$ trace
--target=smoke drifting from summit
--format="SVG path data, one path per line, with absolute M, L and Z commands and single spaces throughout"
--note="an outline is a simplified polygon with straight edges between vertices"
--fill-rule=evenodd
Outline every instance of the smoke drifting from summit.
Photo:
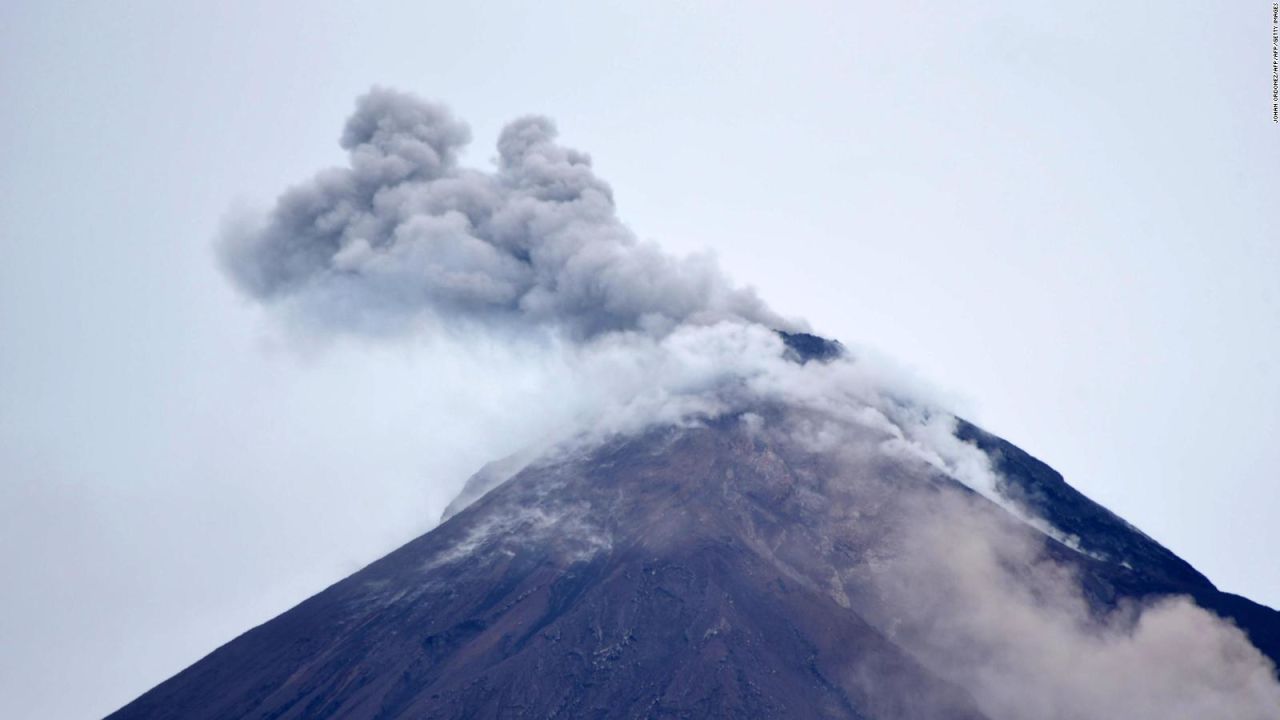
M 651 242 L 641 242 L 617 217 L 611 187 L 594 173 L 589 155 L 557 143 L 554 123 L 543 116 L 525 116 L 506 125 L 499 135 L 493 172 L 460 167 L 458 156 L 471 139 L 470 128 L 442 105 L 390 89 L 376 87 L 358 99 L 339 141 L 350 157 L 347 166 L 326 169 L 282 194 L 268 212 L 231 218 L 218 243 L 222 262 L 235 284 L 249 296 L 308 328 L 376 337 L 431 328 L 475 329 L 508 341 L 538 329 L 552 333 L 561 352 L 553 361 L 568 389 L 556 397 L 562 412 L 537 444 L 549 446 L 575 436 L 578 445 L 660 424 L 676 424 L 748 409 L 761 402 L 803 406 L 891 425 L 898 434 L 891 451 L 923 459 L 1054 539 L 1072 546 L 1074 540 L 1003 495 L 988 456 L 955 436 L 955 420 L 911 380 L 865 356 L 824 363 L 793 363 L 776 330 L 806 330 L 804 322 L 779 317 L 749 288 L 735 287 L 709 256 L 673 257 Z
M 500 134 L 494 171 L 460 168 L 457 159 L 471 132 L 444 107 L 396 91 L 375 89 L 361 98 L 340 139 L 350 164 L 324 171 L 283 194 L 268 213 L 230 221 L 219 246 L 224 265 L 239 289 L 288 318 L 338 333 L 377 336 L 412 332 L 424 326 L 482 330 L 507 341 L 532 329 L 552 335 L 557 392 L 536 413 L 546 441 L 479 476 L 449 508 L 453 513 L 532 463 L 583 453 L 608 438 L 739 414 L 754 432 L 771 434 L 819 459 L 846 455 L 852 467 L 894 467 L 885 496 L 908 496 L 898 479 L 927 495 L 939 475 L 974 490 L 952 504 L 922 504 L 902 510 L 905 542 L 891 554 L 869 554 L 859 568 L 844 558 L 815 576 L 839 604 L 859 592 L 878 592 L 884 612 L 879 623 L 975 697 L 992 718 L 1201 717 L 1217 706 L 1240 718 L 1265 718 L 1280 692 L 1272 667 L 1239 630 L 1186 600 L 1127 606 L 1098 618 L 1070 567 L 1043 551 L 1060 546 L 1096 562 L 1121 562 L 1094 552 L 1005 494 L 991 455 L 956 434 L 956 420 L 898 374 L 851 354 L 805 363 L 776 331 L 804 329 L 772 312 L 751 290 L 734 286 L 708 257 L 676 258 L 637 238 L 616 216 L 611 188 L 593 173 L 589 156 L 558 144 L 551 120 L 532 116 L 512 121 Z M 465 555 L 489 533 L 560 527 L 566 520 L 539 507 L 520 507 L 515 518 L 488 525 L 456 549 Z M 592 552 L 611 545 L 589 522 L 573 525 L 578 544 Z M 874 512 L 873 502 L 842 518 L 836 534 L 867 532 L 863 510 Z M 773 428 L 755 410 L 784 407 L 793 417 Z M 798 553 L 803 564 L 815 564 L 813 553 Z
M 399 92 L 377 87 L 359 99 L 340 139 L 350 165 L 326 170 L 282 195 L 266 216 L 233 218 L 220 241 L 221 259 L 238 286 L 253 297 L 269 304 L 283 304 L 306 320 L 348 332 L 380 334 L 404 330 L 419 320 L 542 326 L 581 340 L 614 331 L 636 331 L 661 337 L 682 324 L 702 325 L 728 320 L 758 323 L 785 330 L 797 327 L 772 313 L 751 290 L 732 287 L 710 257 L 675 258 L 637 237 L 617 219 L 611 188 L 593 172 L 588 155 L 556 143 L 556 126 L 547 118 L 529 115 L 509 123 L 498 138 L 497 170 L 488 172 L 458 167 L 458 154 L 471 138 L 469 128 L 442 106 Z

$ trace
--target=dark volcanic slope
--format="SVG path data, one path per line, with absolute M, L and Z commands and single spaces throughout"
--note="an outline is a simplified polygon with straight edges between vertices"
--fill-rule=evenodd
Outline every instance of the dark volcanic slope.
M 251 630 L 117 712 L 112 718 L 597 718 L 791 717 L 796 718 L 983 718 L 973 701 L 881 632 L 874 597 L 834 588 L 832 574 L 852 577 L 876 558 L 897 528 L 899 486 L 964 494 L 957 484 L 886 460 L 869 460 L 839 481 L 822 456 L 757 432 L 736 416 L 700 428 L 655 432 L 523 471 L 429 533 L 258 628 Z M 1042 503 L 1050 517 L 1098 557 L 1092 559 L 1035 536 L 1066 562 L 1078 564 L 1092 601 L 1112 606 L 1122 597 L 1181 592 L 1238 622 L 1264 651 L 1276 658 L 1277 613 L 1220 592 L 1177 557 L 1068 487 L 1053 471 L 1004 442 L 966 425 L 961 431 L 996 455 L 1028 504 Z
M 803 552 L 816 538 L 793 537 L 804 506 L 784 500 L 797 491 L 797 479 L 781 459 L 740 432 L 717 428 L 647 437 L 599 451 L 586 459 L 524 472 L 431 532 L 262 626 L 238 638 L 121 710 L 112 718 L 339 717 L 612 717 L 981 718 L 964 693 L 936 679 L 862 620 L 773 555 L 774 549 Z M 889 692 L 871 680 L 896 683 L 911 692 Z
M 1236 595 L 1220 591 L 1204 576 L 1183 560 L 1105 508 L 1092 501 L 1066 483 L 1058 472 L 1015 446 L 961 420 L 957 435 L 984 450 L 994 459 L 997 468 L 1012 487 L 1006 490 L 1056 527 L 1079 538 L 1082 549 L 1106 559 L 1106 563 L 1090 563 L 1089 574 L 1102 579 L 1120 596 L 1141 598 L 1169 594 L 1190 595 L 1198 605 L 1234 622 L 1258 649 L 1280 666 L 1280 612 Z

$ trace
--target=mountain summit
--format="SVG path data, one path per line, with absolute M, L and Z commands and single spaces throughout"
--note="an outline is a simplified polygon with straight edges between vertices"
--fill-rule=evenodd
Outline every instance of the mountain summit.
M 381 339 L 424 332 L 532 343 L 551 352 L 573 380 L 556 401 L 579 410 L 540 445 L 488 466 L 467 483 L 437 528 L 211 654 L 115 713 L 115 720 L 178 718 L 811 718 L 1005 720 L 1277 720 L 1280 716 L 1280 615 L 1219 590 L 1185 561 L 1068 486 L 1052 469 L 1011 445 L 944 411 L 883 368 L 773 311 L 749 288 L 733 284 L 708 256 L 676 257 L 639 238 L 617 217 L 612 188 L 594 173 L 589 155 L 559 143 L 554 123 L 541 116 L 519 117 L 502 129 L 489 170 L 458 164 L 471 131 L 442 104 L 377 87 L 360 98 L 340 137 L 349 162 L 291 186 L 268 211 L 227 222 L 218 250 L 230 278 L 249 298 L 312 331 Z
M 961 420 L 953 426 L 957 441 L 992 461 L 1005 501 L 993 501 L 942 469 L 900 449 L 895 432 L 875 424 L 835 423 L 809 409 L 764 402 L 750 408 L 557 449 L 519 467 L 498 463 L 473 478 L 474 502 L 456 504 L 440 526 L 270 621 L 240 636 L 110 716 L 114 720 L 177 718 L 937 718 L 1280 717 L 1273 662 L 1280 658 L 1280 613 L 1218 590 L 1180 558 L 1066 484 L 1056 472 L 1017 448 Z M 828 362 L 845 351 L 815 336 L 786 335 L 790 363 Z

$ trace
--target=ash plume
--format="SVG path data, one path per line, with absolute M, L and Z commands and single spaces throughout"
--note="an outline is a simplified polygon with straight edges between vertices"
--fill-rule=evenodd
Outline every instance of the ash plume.
M 732 284 L 709 257 L 676 258 L 637 238 L 617 217 L 611 188 L 594 173 L 588 155 L 558 144 L 551 120 L 530 115 L 502 129 L 492 172 L 458 165 L 471 131 L 442 106 L 391 90 L 376 89 L 361 97 L 340 138 L 349 165 L 323 171 L 284 193 L 267 213 L 230 222 L 218 245 L 224 266 L 240 290 L 286 317 L 336 332 L 378 336 L 435 327 L 475 328 L 506 338 L 534 329 L 554 336 L 565 393 L 555 402 L 583 410 L 573 418 L 537 409 L 558 436 L 479 475 L 447 511 L 454 515 L 531 464 L 587 454 L 609 437 L 634 436 L 653 426 L 695 427 L 706 420 L 739 417 L 750 432 L 779 446 L 795 446 L 809 467 L 835 457 L 847 460 L 831 487 L 865 488 L 885 465 L 894 469 L 875 503 L 853 503 L 828 533 L 806 547 L 826 548 L 826 555 L 797 553 L 792 575 L 826 591 L 848 610 L 850 597 L 871 592 L 879 629 L 909 647 L 936 671 L 973 695 L 991 719 L 1153 718 L 1212 717 L 1267 718 L 1280 699 L 1274 668 L 1237 628 L 1184 598 L 1098 611 L 1074 574 L 1081 563 L 1129 565 L 1041 518 L 1008 492 L 993 457 L 957 432 L 957 420 L 915 386 L 864 357 L 839 352 L 813 361 L 797 356 L 782 333 L 805 328 L 774 313 L 750 290 Z M 530 506 L 484 525 L 433 562 L 455 562 L 499 533 L 569 532 L 580 555 L 609 551 L 611 541 L 576 504 L 554 513 Z M 863 513 L 891 495 L 905 499 L 896 545 L 875 538 L 876 553 L 855 565 L 830 538 L 867 531 Z M 964 491 L 937 496 L 935 478 L 954 480 Z M 786 423 L 756 413 L 763 408 L 785 408 Z M 805 510 L 832 505 L 815 489 Z
M 235 218 L 219 244 L 224 265 L 239 288 L 264 303 L 286 305 L 306 319 L 346 331 L 383 333 L 406 329 L 418 320 L 544 326 L 578 340 L 617 330 L 662 335 L 683 324 L 703 325 L 725 320 L 760 323 L 782 330 L 796 327 L 771 312 L 751 290 L 733 287 L 709 257 L 675 258 L 637 237 L 617 219 L 611 188 L 593 172 L 589 155 L 556 143 L 556 126 L 547 118 L 527 115 L 506 125 L 498 139 L 497 168 L 491 172 L 459 167 L 457 158 L 472 136 L 468 127 L 442 106 L 393 90 L 376 88 L 360 98 L 340 137 L 350 164 L 322 172 L 284 193 L 265 216 Z

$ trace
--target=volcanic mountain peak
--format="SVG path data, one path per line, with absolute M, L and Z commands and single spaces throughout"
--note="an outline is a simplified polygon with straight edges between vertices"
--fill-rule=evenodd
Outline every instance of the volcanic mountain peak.
M 1206 634 L 1190 669 L 1234 689 L 1248 717 L 1269 698 L 1272 668 L 1239 632 L 1173 595 L 1183 595 L 1238 623 L 1271 658 L 1277 658 L 1277 613 L 1221 593 L 1177 557 L 1066 486 L 1052 469 L 967 423 L 961 431 L 999 457 L 1009 483 L 1031 503 L 1058 503 L 1055 522 L 1109 559 L 1099 560 L 1053 541 L 925 462 L 885 452 L 886 433 L 848 427 L 836 449 L 807 435 L 815 418 L 789 407 L 763 406 L 681 427 L 663 427 L 527 463 L 435 529 L 295 608 L 238 638 L 121 710 L 113 718 L 687 717 L 938 718 L 1068 717 L 1017 711 L 1027 692 L 1040 692 L 1047 707 L 1073 702 L 1086 709 L 1127 708 L 1125 690 L 1080 697 L 1079 678 L 1042 676 L 1035 644 L 1050 641 L 1095 654 L 1101 666 L 1123 661 L 1175 662 L 1151 653 L 1178 648 L 1180 627 Z M 1182 700 L 1157 668 L 1141 680 L 1169 695 L 1154 708 Z M 1022 620 L 1021 635 L 1007 638 L 983 607 Z M 1230 681 L 1257 668 L 1267 673 L 1234 687 Z M 1148 630 L 1155 617 L 1174 629 Z
M 251 298 L 309 326 L 376 338 L 431 328 L 551 337 L 592 405 L 543 447 L 488 466 L 469 482 L 437 528 L 221 648 L 119 711 L 114 718 L 649 718 L 751 717 L 1017 720 L 1222 718 L 1277 720 L 1280 697 L 1273 660 L 1280 657 L 1280 621 L 1274 611 L 1220 592 L 1186 562 L 1065 484 L 1057 473 L 1011 445 L 914 397 L 834 342 L 805 332 L 726 277 L 708 256 L 676 257 L 639 238 L 617 216 L 611 186 L 593 172 L 589 155 L 562 145 L 549 118 L 522 116 L 503 128 L 491 170 L 459 165 L 470 131 L 444 105 L 379 87 L 359 99 L 341 137 L 350 162 L 293 185 L 267 213 L 228 224 L 218 247 L 230 278 Z
M 837 341 L 827 339 L 820 336 L 802 332 L 790 332 L 778 330 L 778 334 L 795 359 L 803 363 L 811 360 L 822 361 L 828 361 L 843 356 L 846 352 L 845 348 Z

